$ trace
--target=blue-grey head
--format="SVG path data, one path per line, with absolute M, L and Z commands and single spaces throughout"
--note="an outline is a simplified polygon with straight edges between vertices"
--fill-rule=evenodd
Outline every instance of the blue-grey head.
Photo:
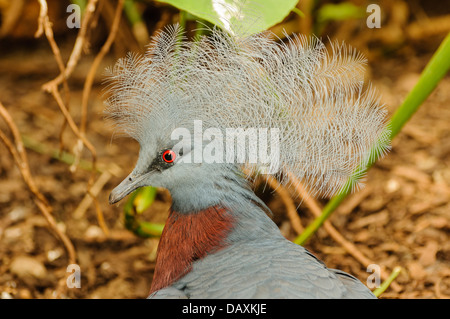
M 197 41 L 186 41 L 180 28 L 175 26 L 159 33 L 154 39 L 145 56 L 130 55 L 120 60 L 109 71 L 108 80 L 107 115 L 115 122 L 119 129 L 139 142 L 140 150 L 135 169 L 111 192 L 110 203 L 115 203 L 141 186 L 154 186 L 168 188 L 175 204 L 195 211 L 218 203 L 228 191 L 237 185 L 245 190 L 245 178 L 254 173 L 278 174 L 282 183 L 289 183 L 288 175 L 279 172 L 288 172 L 306 185 L 313 194 L 331 195 L 337 192 L 355 172 L 356 168 L 385 153 L 389 148 L 389 132 L 386 128 L 386 112 L 372 88 L 364 85 L 364 58 L 354 50 L 341 44 L 333 44 L 331 52 L 327 51 L 324 45 L 319 39 L 295 36 L 284 43 L 278 43 L 267 33 L 239 37 L 214 29 Z

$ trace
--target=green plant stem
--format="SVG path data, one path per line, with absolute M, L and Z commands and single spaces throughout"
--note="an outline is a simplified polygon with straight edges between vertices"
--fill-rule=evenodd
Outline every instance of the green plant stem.
M 295 13 L 301 18 L 305 18 L 305 14 L 299 9 L 296 7 L 294 7 L 291 11 Z
M 417 110 L 423 102 L 431 93 L 436 87 L 440 81 L 446 74 L 450 68 L 450 32 L 443 41 L 435 53 L 422 73 L 417 83 L 413 89 L 408 95 L 402 104 L 391 118 L 390 127 L 391 125 L 391 140 L 400 131 L 403 126 Z
M 179 24 L 182 29 L 182 30 L 186 30 L 187 14 L 187 12 L 183 10 L 180 10 L 179 17 Z
M 422 73 L 417 83 L 401 105 L 391 118 L 388 127 L 390 130 L 390 139 L 392 140 L 400 131 L 404 125 L 418 109 L 423 102 L 432 92 L 450 68 L 450 32 L 443 41 L 431 59 Z M 318 230 L 331 214 L 351 192 L 354 179 L 352 176 L 347 182 L 339 193 L 330 200 L 324 208 L 321 215 L 314 220 L 293 242 L 302 245 Z M 364 174 L 373 164 L 375 160 L 374 158 L 363 170 Z
M 400 267 L 395 267 L 394 269 L 388 278 L 388 279 L 383 282 L 378 288 L 373 291 L 373 294 L 377 297 L 379 297 L 390 285 L 398 276 L 402 270 L 402 268 Z
M 72 154 L 66 152 L 53 149 L 46 145 L 42 143 L 36 141 L 26 135 L 22 135 L 22 140 L 26 148 L 36 152 L 40 154 L 43 154 L 62 162 L 66 164 L 71 165 L 75 162 L 75 156 Z M 92 171 L 92 162 L 85 160 L 81 158 L 78 166 L 84 170 L 88 171 Z M 102 173 L 103 171 L 97 164 L 96 171 Z
M 205 25 L 207 25 L 207 21 L 204 20 L 199 18 L 196 23 L 196 28 L 194 37 L 195 41 L 198 41 L 202 36 L 206 34 Z

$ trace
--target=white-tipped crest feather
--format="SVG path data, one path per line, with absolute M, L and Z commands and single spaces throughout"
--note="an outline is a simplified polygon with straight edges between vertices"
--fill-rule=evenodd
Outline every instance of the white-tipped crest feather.
M 194 120 L 202 120 L 204 129 L 214 127 L 224 130 L 228 128 L 276 128 L 280 131 L 279 158 L 282 170 L 288 171 L 304 183 L 314 194 L 331 195 L 340 190 L 357 167 L 368 162 L 370 158 L 383 155 L 389 148 L 389 133 L 386 129 L 386 112 L 371 86 L 364 87 L 364 69 L 365 59 L 353 49 L 337 43 L 331 44 L 331 53 L 319 39 L 300 36 L 288 37 L 287 43 L 280 43 L 272 40 L 267 32 L 243 37 L 232 36 L 217 29 L 210 30 L 210 34 L 196 41 L 185 41 L 182 30 L 175 25 L 155 37 L 145 56 L 130 55 L 118 61 L 109 73 L 109 96 L 106 101 L 107 112 L 122 131 L 139 141 L 141 146 L 151 140 L 168 140 L 172 129 L 179 127 L 191 127 Z M 247 164 L 250 172 L 258 169 L 258 165 Z M 288 178 L 283 178 L 282 183 L 289 183 Z

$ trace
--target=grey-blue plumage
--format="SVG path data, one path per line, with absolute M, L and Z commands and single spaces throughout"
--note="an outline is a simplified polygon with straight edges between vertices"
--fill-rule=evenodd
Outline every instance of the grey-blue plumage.
M 366 61 L 354 50 L 334 43 L 331 57 L 320 40 L 298 37 L 288 38 L 288 44 L 277 43 L 264 34 L 241 37 L 229 35 L 216 29 L 196 42 L 182 41 L 182 32 L 176 27 L 157 35 L 145 57 L 130 56 L 120 60 L 110 71 L 110 95 L 106 101 L 108 114 L 122 130 L 140 143 L 140 151 L 135 169 L 111 192 L 110 203 L 115 203 L 139 187 L 152 186 L 168 188 L 172 196 L 172 209 L 160 241 L 151 298 L 375 298 L 371 291 L 354 277 L 337 270 L 329 269 L 305 249 L 285 239 L 269 216 L 271 212 L 249 187 L 248 177 L 256 173 L 290 172 L 314 195 L 330 195 L 336 193 L 352 177 L 351 187 L 357 187 L 363 170 L 357 171 L 373 158 L 383 155 L 389 148 L 389 132 L 385 123 L 386 111 L 378 101 L 373 89 L 363 87 L 363 65 Z M 276 130 L 279 135 L 268 162 L 259 159 L 250 161 L 256 143 L 244 143 L 234 150 L 233 156 L 217 161 L 217 153 L 228 129 L 242 129 L 244 133 L 256 129 Z M 197 121 L 202 123 L 201 141 L 212 142 L 212 135 L 217 139 L 213 153 L 209 145 L 198 143 Z M 275 174 L 285 186 L 292 182 L 286 174 Z M 248 155 L 243 163 L 237 155 L 240 151 Z M 182 141 L 173 138 L 184 132 Z M 195 161 L 198 153 L 203 155 L 203 160 Z
M 362 299 L 375 298 L 371 291 L 356 278 L 344 272 L 328 268 L 302 247 L 294 244 L 282 238 L 274 239 L 270 238 L 234 245 L 217 253 L 208 256 L 194 263 L 192 271 L 169 287 L 158 291 L 148 298 L 198 298 L 202 299 L 213 298 L 242 299 L 250 298 L 267 299 L 274 298 L 279 299 L 348 298 Z
M 235 225 L 229 235 L 225 240 L 228 245 L 222 250 L 209 254 L 193 263 L 192 268 L 186 275 L 175 282 L 169 287 L 155 292 L 149 298 L 229 298 L 233 299 L 262 298 L 375 298 L 371 291 L 356 278 L 339 270 L 329 269 L 325 265 L 306 249 L 285 239 L 276 225 L 267 214 L 268 209 L 250 189 L 245 180 L 239 178 L 231 179 L 221 179 L 221 173 L 210 176 L 215 180 L 214 188 L 221 190 L 219 197 L 214 197 L 229 208 L 236 221 Z M 176 202 L 183 202 L 183 198 L 175 197 Z M 202 189 L 202 183 L 197 186 Z

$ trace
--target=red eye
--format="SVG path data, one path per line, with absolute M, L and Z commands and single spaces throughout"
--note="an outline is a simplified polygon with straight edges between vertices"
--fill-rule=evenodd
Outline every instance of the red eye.
M 163 152 L 162 156 L 163 160 L 167 163 L 173 163 L 176 157 L 176 155 L 174 151 L 170 150 L 167 150 Z

